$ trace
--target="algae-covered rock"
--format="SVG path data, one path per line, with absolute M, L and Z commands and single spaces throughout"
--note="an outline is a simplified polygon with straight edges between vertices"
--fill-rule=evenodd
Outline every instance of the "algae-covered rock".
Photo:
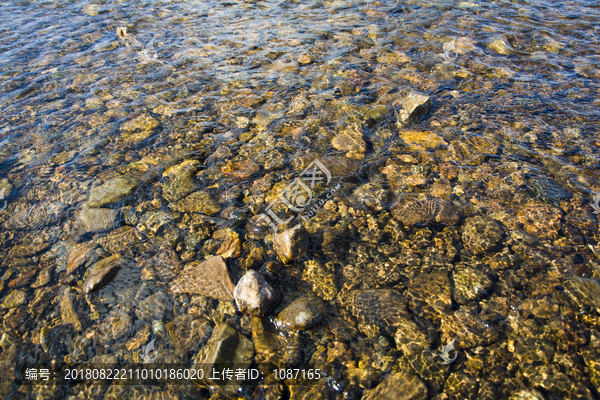
M 178 211 L 183 212 L 198 212 L 203 213 L 207 215 L 212 215 L 217 213 L 221 210 L 221 206 L 216 200 L 212 198 L 208 192 L 202 190 L 193 193 L 186 197 L 182 199 L 177 203 L 177 207 Z

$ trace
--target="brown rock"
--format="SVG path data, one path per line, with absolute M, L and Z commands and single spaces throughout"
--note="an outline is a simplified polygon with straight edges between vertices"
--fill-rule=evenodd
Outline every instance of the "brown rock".
M 99 261 L 89 268 L 85 275 L 84 280 L 83 289 L 85 294 L 91 293 L 100 289 L 108 284 L 120 268 L 121 266 L 120 262 L 121 256 L 117 254 Z
M 273 237 L 273 243 L 274 249 L 279 257 L 284 263 L 288 263 L 305 255 L 308 251 L 309 243 L 308 234 L 302 225 L 300 224 L 281 233 L 277 234 Z
M 67 262 L 66 270 L 67 274 L 71 274 L 78 268 L 85 263 L 85 261 L 89 258 L 96 246 L 94 243 L 84 243 L 84 244 L 75 245 L 74 249 L 70 252 Z
M 216 256 L 203 261 L 199 261 L 193 262 L 187 266 L 180 276 L 175 279 L 170 285 L 170 290 L 174 293 L 179 293 L 198 294 L 219 299 L 217 300 L 229 301 L 234 299 L 233 294 L 235 287 L 232 282 L 228 272 L 226 263 L 221 256 Z

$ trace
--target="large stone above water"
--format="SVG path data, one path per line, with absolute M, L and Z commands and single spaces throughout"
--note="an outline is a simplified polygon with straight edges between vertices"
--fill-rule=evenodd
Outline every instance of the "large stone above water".
M 419 224 L 433 224 L 454 225 L 459 222 L 460 217 L 451 202 L 443 199 L 436 198 L 430 200 L 409 202 L 403 205 L 396 206 L 391 209 L 392 215 L 398 220 L 408 226 Z
M 89 207 L 96 208 L 103 207 L 124 200 L 132 194 L 140 183 L 136 180 L 126 176 L 121 176 L 110 180 L 102 184 L 91 189 L 88 203 Z
M 104 231 L 115 227 L 118 214 L 118 210 L 99 208 L 85 208 L 78 213 L 77 218 L 76 226 L 79 233 L 91 233 Z
M 278 293 L 265 279 L 261 274 L 253 270 L 249 270 L 240 280 L 236 286 L 233 294 L 237 305 L 240 311 L 261 316 L 268 314 L 271 309 L 279 302 L 280 298 Z
M 309 243 L 308 234 L 302 225 L 300 224 L 281 233 L 277 234 L 273 237 L 273 243 L 274 249 L 279 257 L 284 263 L 288 263 L 305 255 L 308 251 Z
M 184 270 L 169 286 L 170 290 L 174 293 L 198 294 L 219 299 L 217 300 L 229 301 L 234 299 L 233 294 L 235 287 L 229 275 L 225 261 L 219 256 L 215 256 L 203 261 L 196 261 L 189 264 Z
M 83 289 L 86 294 L 94 292 L 100 289 L 108 284 L 120 268 L 121 266 L 121 256 L 117 254 L 99 261 L 89 268 L 84 277 Z

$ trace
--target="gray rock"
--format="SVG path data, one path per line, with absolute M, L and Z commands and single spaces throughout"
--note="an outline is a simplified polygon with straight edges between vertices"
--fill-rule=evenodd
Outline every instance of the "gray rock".
M 140 183 L 136 180 L 126 176 L 120 176 L 108 181 L 101 185 L 91 189 L 88 203 L 89 207 L 96 208 L 103 207 L 124 200 L 132 194 Z
M 576 276 L 572 276 L 564 281 L 563 284 L 568 291 L 574 298 L 575 301 L 580 307 L 589 306 L 600 308 L 600 285 L 596 279 L 581 278 Z
M 431 100 L 429 96 L 415 91 L 410 91 L 400 99 L 397 103 L 401 108 L 396 112 L 397 124 L 400 128 L 413 120 L 418 116 L 427 112 L 431 105 Z
M 83 208 L 77 216 L 76 226 L 78 233 L 91 233 L 104 231 L 115 227 L 118 214 L 118 210 L 99 208 Z
M 391 211 L 393 216 L 398 220 L 408 226 L 419 224 L 433 224 L 435 223 L 447 225 L 455 225 L 460 221 L 460 217 L 458 213 L 451 202 L 443 199 L 435 198 L 436 199 L 421 201 L 415 201 L 392 207 Z
M 94 292 L 107 285 L 121 267 L 120 260 L 121 256 L 117 254 L 99 261 L 88 269 L 84 277 L 83 289 L 86 294 Z
M 306 296 L 303 296 L 295 300 L 282 311 L 279 313 L 278 318 L 283 325 L 295 330 L 302 331 L 312 328 L 320 323 L 323 319 L 323 315 L 325 311 L 325 303 L 317 296 L 310 295 Z
M 273 237 L 273 243 L 274 249 L 281 260 L 286 264 L 303 256 L 308 252 L 309 244 L 308 234 L 302 225 L 299 224 L 294 227 L 284 231 L 284 232 L 277 234 Z
M 241 312 L 247 312 L 251 314 L 262 316 L 268 314 L 271 309 L 280 301 L 280 297 L 278 293 L 265 279 L 261 274 L 253 270 L 249 270 L 240 280 L 236 286 L 233 294 L 237 305 Z

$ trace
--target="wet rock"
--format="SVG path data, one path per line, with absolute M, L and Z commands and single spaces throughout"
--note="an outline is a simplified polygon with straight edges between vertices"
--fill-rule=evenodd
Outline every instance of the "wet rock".
M 451 398 L 469 399 L 474 400 L 477 398 L 478 388 L 478 384 L 477 380 L 468 374 L 461 372 L 453 372 L 446 381 L 444 388 L 444 392 Z
M 70 252 L 67 260 L 66 271 L 67 274 L 71 274 L 87 261 L 97 246 L 94 242 L 88 242 L 90 243 L 85 243 L 74 246 Z
M 453 275 L 454 287 L 454 297 L 457 302 L 461 304 L 466 304 L 471 301 L 480 298 L 485 295 L 488 290 L 492 287 L 493 282 L 485 272 L 471 268 L 467 268 L 457 272 Z
M 444 315 L 450 311 L 452 307 L 451 294 L 450 290 L 451 286 L 450 281 L 447 275 L 443 273 L 436 273 L 417 276 L 411 280 L 406 296 L 411 310 L 417 314 L 433 320 L 435 322 L 440 320 Z
M 504 236 L 504 232 L 498 223 L 492 220 L 484 218 L 480 216 L 475 216 L 466 220 L 464 225 L 462 237 L 464 246 L 469 250 L 475 254 L 480 254 L 494 248 L 497 244 Z
M 256 352 L 256 360 L 259 365 L 261 364 L 278 367 L 288 364 L 293 364 L 299 361 L 302 355 L 302 350 L 300 346 L 298 333 L 292 331 L 285 333 L 281 330 L 277 329 L 277 326 L 268 318 L 261 318 L 253 315 L 250 322 L 253 342 Z
M 423 400 L 428 398 L 428 389 L 424 382 L 416 375 L 409 373 L 400 372 L 395 374 L 387 376 L 377 387 L 369 391 L 364 397 L 365 400 L 395 400 L 399 399 L 406 400 Z
M 194 192 L 198 188 L 194 179 L 195 171 L 189 168 L 182 171 L 164 182 L 162 187 L 163 191 L 163 197 L 170 202 L 175 202 L 180 200 Z
M 224 165 L 221 169 L 222 173 L 227 176 L 235 180 L 242 181 L 247 179 L 256 172 L 257 172 L 261 169 L 257 164 L 250 160 L 246 160 Z
M 488 48 L 498 54 L 502 55 L 523 54 L 517 51 L 509 44 L 507 40 L 501 37 L 497 37 L 490 42 L 487 46 Z
M 582 308 L 586 306 L 593 306 L 600 310 L 600 285 L 597 280 L 588 278 L 582 278 L 574 276 L 564 280 L 563 285 L 573 297 L 577 304 Z
M 118 202 L 122 201 L 131 196 L 140 183 L 136 180 L 126 176 L 119 176 L 108 181 L 99 186 L 93 187 L 90 192 L 88 203 L 89 207 L 98 208 Z
M 392 105 L 396 106 L 401 108 L 396 112 L 397 124 L 400 128 L 401 127 L 414 120 L 419 116 L 427 112 L 431 105 L 431 100 L 429 96 L 415 91 L 410 91 L 403 96 Z
M 121 267 L 121 256 L 117 254 L 109 257 L 97 262 L 87 270 L 84 277 L 83 290 L 86 294 L 92 293 L 107 285 L 115 275 Z
M 167 315 L 172 312 L 172 300 L 163 292 L 157 292 L 147 297 L 138 304 L 135 312 L 137 317 L 148 322 L 152 322 L 154 320 L 164 320 Z
M 356 49 L 368 49 L 373 47 L 377 45 L 376 44 L 371 38 L 365 36 L 359 35 L 357 35 L 353 37 L 352 44 Z
M 201 164 L 198 160 L 186 160 L 178 164 L 173 166 L 164 171 L 162 175 L 163 178 L 173 178 L 182 173 L 186 171 L 191 171 L 196 172 L 200 168 Z
M 160 124 L 157 120 L 147 113 L 143 113 L 121 125 L 120 129 L 122 133 L 121 138 L 122 140 L 130 142 L 138 142 L 146 139 L 154 133 L 156 128 L 160 126 Z
M 335 269 L 333 263 L 328 263 L 324 265 L 316 260 L 310 260 L 305 262 L 302 274 L 302 280 L 312 283 L 313 291 L 320 297 L 325 300 L 332 300 L 337 295 L 338 291 L 335 276 Z
M 375 289 L 373 290 L 358 290 L 353 294 L 352 309 L 352 313 L 362 324 L 374 326 L 381 329 L 384 334 L 393 335 L 396 329 L 405 319 L 409 318 L 407 307 L 407 302 L 398 291 L 387 289 Z
M 181 212 L 198 212 L 203 213 L 207 215 L 212 215 L 218 213 L 221 209 L 221 205 L 217 201 L 212 198 L 208 192 L 204 191 L 197 191 L 184 198 L 178 202 L 177 206 L 177 210 Z
M 241 249 L 242 247 L 240 238 L 239 233 L 229 228 L 225 228 L 217 231 L 213 236 L 213 240 L 214 239 L 222 242 L 216 252 L 217 255 L 221 256 L 226 259 L 230 259 L 237 258 L 241 253 Z
M 427 131 L 418 131 L 411 130 L 400 132 L 400 136 L 405 145 L 409 150 L 416 151 L 424 151 L 430 149 L 434 149 L 439 146 L 446 146 L 447 142 L 440 136 L 434 133 Z
M 479 317 L 470 314 L 461 310 L 444 315 L 441 320 L 442 342 L 449 343 L 454 339 L 458 349 L 465 349 L 477 346 L 484 346 L 496 342 L 500 336 L 497 329 L 488 326 L 481 321 Z
M 398 349 L 402 351 L 406 355 L 414 355 L 430 348 L 431 347 L 431 343 L 420 327 L 411 319 L 402 319 L 398 325 L 395 337 L 395 341 Z
M 0 179 L 0 210 L 6 205 L 5 203 L 6 199 L 10 196 L 12 189 L 13 186 L 6 177 L 5 179 Z
M 48 243 L 37 243 L 35 244 L 26 244 L 13 246 L 10 250 L 8 254 L 8 258 L 23 258 L 32 256 L 48 248 L 50 244 Z
M 346 156 L 350 158 L 359 159 L 363 159 L 366 149 L 366 145 L 363 136 L 363 131 L 360 124 L 352 124 L 340 130 L 340 131 L 332 140 L 332 146 L 338 150 L 347 152 Z
M 27 203 L 22 203 L 16 206 L 10 218 L 6 221 L 4 225 L 7 229 L 16 230 L 26 230 L 39 229 L 45 226 L 53 225 L 57 223 L 67 210 L 67 204 L 60 202 L 44 201 L 31 206 Z
M 396 206 L 391 209 L 392 215 L 398 220 L 408 226 L 419 224 L 426 225 L 436 223 L 446 225 L 454 225 L 458 223 L 460 219 L 459 215 L 450 201 L 435 198 L 437 199 L 410 202 L 403 205 Z
M 287 264 L 305 255 L 308 251 L 309 243 L 308 234 L 302 225 L 299 224 L 294 227 L 284 231 L 284 232 L 274 235 L 273 240 L 273 247 L 280 259 Z
M 584 383 L 576 381 L 560 371 L 558 366 L 554 365 L 539 365 L 530 372 L 523 375 L 529 380 L 531 387 L 542 389 L 548 392 L 558 394 L 562 396 L 574 399 L 591 399 L 594 397 Z
M 85 208 L 80 211 L 77 216 L 76 225 L 77 231 L 80 233 L 91 233 L 105 231 L 114 228 L 117 221 L 118 210 L 98 208 Z
M 132 328 L 131 318 L 128 313 L 122 310 L 114 310 L 109 313 L 104 321 L 98 325 L 97 337 L 100 342 L 105 345 L 115 341 L 124 337 Z
M 517 216 L 518 220 L 523 224 L 526 232 L 542 240 L 556 240 L 559 236 L 559 231 L 561 227 L 561 221 L 563 214 L 562 210 L 556 207 L 552 207 L 548 205 L 539 203 L 532 203 L 526 205 L 518 211 Z
M 51 272 L 51 268 L 47 267 L 49 268 L 43 268 L 40 272 L 37 279 L 34 283 L 30 285 L 32 289 L 33 288 L 38 288 L 43 286 L 47 284 L 51 281 L 52 276 Z
M 382 182 L 370 182 L 359 187 L 353 194 L 353 198 L 359 203 L 364 204 L 375 211 L 379 211 L 380 212 L 387 208 L 387 205 L 390 200 L 391 194 L 389 190 L 383 186 Z
M 514 340 L 510 340 L 508 346 L 509 350 L 514 353 L 514 355 L 520 363 L 532 363 L 536 362 L 547 363 L 553 360 L 556 349 L 556 344 L 550 340 L 546 340 L 533 338 L 519 338 Z
M 130 251 L 141 242 L 142 235 L 134 228 L 130 226 L 124 226 L 111 231 L 97 240 L 97 244 L 101 246 L 109 252 L 114 254 L 119 253 L 124 253 Z
M 148 211 L 141 216 L 139 222 L 137 226 L 138 231 L 143 233 L 150 237 L 154 237 L 166 226 L 177 220 L 181 217 L 180 213 L 176 212 L 160 211 Z
M 60 302 L 61 322 L 64 324 L 71 324 L 77 331 L 83 331 L 86 327 L 86 322 L 87 314 L 89 314 L 89 308 L 83 297 L 76 291 L 70 287 L 66 287 L 60 298 Z
M 538 176 L 528 182 L 527 186 L 538 198 L 559 207 L 560 205 L 560 201 L 570 200 L 573 196 L 572 194 L 562 189 L 558 183 L 558 182 L 553 179 Z
M 203 261 L 196 261 L 187 265 L 182 273 L 168 286 L 173 293 L 199 294 L 225 301 L 234 300 L 233 293 L 235 287 L 232 282 L 228 272 L 227 267 L 223 258 L 219 256 L 215 256 Z
M 317 325 L 322 321 L 325 310 L 325 303 L 319 297 L 313 295 L 303 296 L 295 300 L 277 315 L 280 322 L 285 326 L 298 331 L 302 331 L 310 329 Z
M 278 293 L 265 279 L 261 274 L 253 270 L 249 270 L 240 280 L 236 286 L 233 294 L 237 305 L 240 311 L 261 316 L 268 314 L 273 307 L 280 301 L 280 297 Z
M 237 368 L 248 369 L 254 354 L 254 350 L 252 342 L 244 336 L 236 332 L 232 326 L 226 323 L 220 323 L 213 329 L 211 337 L 208 341 L 195 356 L 193 362 L 201 365 L 204 372 L 205 381 L 201 383 L 217 387 L 219 390 L 229 394 L 235 394 L 241 381 L 236 379 L 235 375 L 227 385 L 223 385 L 223 381 L 217 380 L 210 380 L 212 367 L 217 368 L 227 365 L 235 365 Z
M 178 316 L 172 321 L 166 324 L 166 330 L 173 345 L 177 350 L 181 356 L 186 356 L 194 352 L 207 341 L 212 332 L 212 326 L 209 321 L 201 317 L 188 314 L 183 314 Z
M 511 400 L 545 400 L 545 398 L 542 393 L 537 390 L 533 389 L 523 389 L 515 392 L 511 394 L 510 399 Z
M 6 309 L 11 309 L 23 305 L 26 301 L 27 297 L 25 291 L 15 290 L 8 294 L 5 298 L 2 303 L 2 307 Z

